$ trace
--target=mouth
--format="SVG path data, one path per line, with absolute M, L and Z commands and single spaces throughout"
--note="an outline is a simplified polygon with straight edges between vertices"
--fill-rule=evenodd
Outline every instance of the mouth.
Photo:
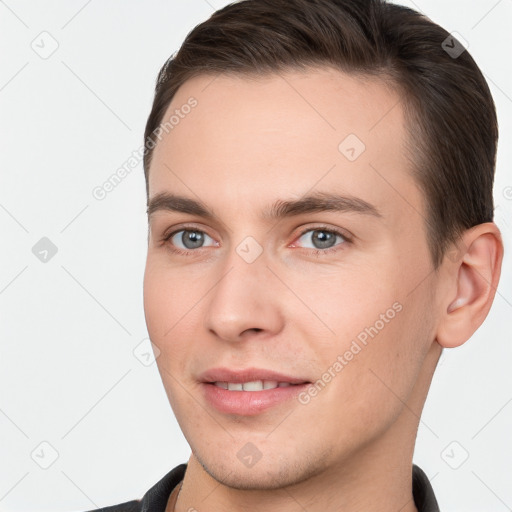
M 269 389 L 281 388 L 285 387 L 301 385 L 285 381 L 280 382 L 271 380 L 253 380 L 255 381 L 243 382 L 225 382 L 219 381 L 211 383 L 220 388 L 231 391 L 244 391 L 257 392 Z
M 246 416 L 251 416 L 259 414 L 270 408 L 283 407 L 312 383 L 307 379 L 291 376 L 268 370 L 253 368 L 238 370 L 233 370 L 225 368 L 216 368 L 203 373 L 199 378 L 204 398 L 207 404 L 223 414 L 230 414 Z

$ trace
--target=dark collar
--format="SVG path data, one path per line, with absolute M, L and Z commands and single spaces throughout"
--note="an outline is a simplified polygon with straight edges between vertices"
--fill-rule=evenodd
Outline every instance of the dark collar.
M 428 478 L 421 468 L 413 464 L 413 481 L 412 479 L 413 494 L 415 505 L 419 512 L 439 512 L 440 510 L 431 484 Z
M 180 464 L 173 469 L 168 473 L 150 489 L 146 492 L 141 501 L 140 509 L 137 509 L 133 512 L 160 512 L 164 512 L 170 495 L 173 489 L 183 480 L 187 464 Z
M 173 489 L 183 480 L 187 464 L 180 464 L 170 471 L 165 476 L 146 492 L 141 500 L 134 500 L 121 504 L 96 510 L 95 512 L 164 512 L 170 495 Z M 439 507 L 433 489 L 429 480 L 425 473 L 417 466 L 413 464 L 412 486 L 414 502 L 418 512 L 439 512 Z

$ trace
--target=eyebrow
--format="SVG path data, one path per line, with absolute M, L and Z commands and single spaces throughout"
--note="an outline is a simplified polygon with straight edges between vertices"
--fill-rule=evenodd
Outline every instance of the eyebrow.
M 341 212 L 350 212 L 374 216 L 380 218 L 384 217 L 375 206 L 360 198 L 324 192 L 317 192 L 296 200 L 277 200 L 267 209 L 263 211 L 261 218 L 266 221 L 271 221 L 311 213 L 328 211 Z M 194 215 L 213 221 L 218 220 L 217 216 L 202 202 L 194 199 L 165 192 L 161 192 L 150 199 L 148 204 L 147 211 L 148 219 L 157 211 L 171 211 Z

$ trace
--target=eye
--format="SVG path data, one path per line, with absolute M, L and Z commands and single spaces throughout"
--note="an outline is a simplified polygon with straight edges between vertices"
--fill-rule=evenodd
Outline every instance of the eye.
M 181 229 L 180 231 L 175 231 L 164 237 L 164 242 L 170 242 L 170 247 L 172 251 L 181 254 L 188 254 L 192 251 L 205 247 L 204 243 L 209 240 L 213 242 L 213 239 L 203 231 L 195 229 Z M 215 245 L 215 241 L 214 243 L 209 246 Z
M 351 239 L 345 234 L 335 229 L 319 226 L 302 232 L 298 240 L 302 240 L 301 245 L 308 242 L 314 245 L 311 249 L 315 249 L 315 255 L 323 254 L 339 250 L 337 247 L 351 242 Z M 336 244 L 337 239 L 342 241 L 340 243 Z
M 325 255 L 326 253 L 335 252 L 342 249 L 339 247 L 352 242 L 346 233 L 325 226 L 313 227 L 302 232 L 298 239 L 302 248 L 307 242 L 314 245 L 311 247 L 316 255 Z M 219 245 L 207 234 L 201 230 L 190 228 L 184 228 L 163 236 L 162 240 L 169 248 L 174 253 L 186 256 L 190 256 L 198 252 L 197 249 L 201 249 L 205 247 Z M 294 248 L 295 242 L 292 246 Z

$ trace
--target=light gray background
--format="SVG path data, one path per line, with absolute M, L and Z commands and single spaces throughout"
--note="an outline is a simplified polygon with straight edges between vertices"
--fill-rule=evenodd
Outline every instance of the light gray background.
M 0 509 L 7 511 L 82 511 L 138 498 L 170 469 L 187 460 L 190 453 L 168 403 L 155 363 L 148 365 L 144 355 L 150 348 L 143 314 L 142 287 L 147 233 L 143 171 L 141 163 L 103 200 L 94 199 L 91 191 L 102 184 L 140 148 L 158 69 L 195 25 L 229 2 L 209 0 L 152 1 L 18 1 L 0 1 L 1 64 L 0 69 L 0 228 L 1 236 L 0 297 Z M 429 475 L 443 511 L 512 511 L 512 419 L 511 334 L 512 299 L 511 258 L 507 253 L 494 305 L 485 323 L 466 345 L 444 352 L 423 413 L 414 460 Z M 501 136 L 495 189 L 496 221 L 503 233 L 506 251 L 511 249 L 512 229 L 512 146 L 512 109 L 511 36 L 512 0 L 463 1 L 421 0 L 402 2 L 420 10 L 447 29 L 462 35 L 488 80 L 498 109 Z M 42 237 L 48 237 L 59 251 L 44 264 L 31 250 Z M 48 57 L 53 44 L 59 47 Z

